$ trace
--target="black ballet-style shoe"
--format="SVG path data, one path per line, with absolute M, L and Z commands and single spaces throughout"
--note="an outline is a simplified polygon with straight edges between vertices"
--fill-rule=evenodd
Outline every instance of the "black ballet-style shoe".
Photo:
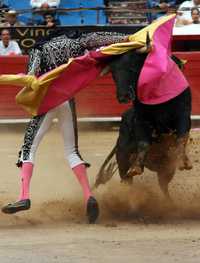
M 90 196 L 87 202 L 87 216 L 89 224 L 94 224 L 96 221 L 99 215 L 99 207 L 97 201 L 94 197 L 91 196 L 91 198 Z
M 17 212 L 26 210 L 30 209 L 31 205 L 31 203 L 30 199 L 24 199 L 26 200 L 21 200 L 13 203 L 11 204 L 5 205 L 7 206 L 2 207 L 1 211 L 4 213 L 9 214 L 13 214 Z

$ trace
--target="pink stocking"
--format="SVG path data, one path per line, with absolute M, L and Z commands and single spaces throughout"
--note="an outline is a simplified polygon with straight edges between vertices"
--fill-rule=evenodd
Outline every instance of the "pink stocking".
M 24 163 L 23 164 L 21 170 L 21 189 L 20 193 L 19 200 L 22 200 L 29 199 L 29 193 L 30 183 L 33 171 L 33 164 L 30 162 L 26 162 Z
M 82 188 L 84 196 L 84 197 L 86 203 L 88 199 L 92 195 L 89 184 L 87 176 L 86 168 L 84 164 L 80 164 L 76 166 L 72 169 L 76 176 Z

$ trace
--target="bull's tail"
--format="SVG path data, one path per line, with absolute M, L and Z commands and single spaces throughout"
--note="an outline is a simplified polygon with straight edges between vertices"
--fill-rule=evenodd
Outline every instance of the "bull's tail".
M 94 188 L 97 188 L 100 184 L 104 184 L 110 180 L 113 176 L 117 170 L 118 168 L 117 161 L 116 163 L 115 155 L 117 147 L 118 146 L 115 146 L 106 158 L 99 170 L 98 175 L 97 173 L 96 180 L 94 186 Z

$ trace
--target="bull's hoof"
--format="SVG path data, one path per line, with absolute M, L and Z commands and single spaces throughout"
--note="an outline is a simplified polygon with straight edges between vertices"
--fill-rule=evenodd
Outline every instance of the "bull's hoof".
M 182 170 L 180 171 L 185 170 L 190 170 L 194 167 L 193 166 L 189 160 L 186 160 L 186 161 L 182 163 L 179 167 L 179 170 Z
M 136 176 L 137 175 L 141 175 L 143 173 L 144 169 L 143 167 L 139 166 L 135 166 L 130 168 L 129 169 L 127 173 L 127 176 L 130 177 Z
M 132 185 L 133 184 L 133 180 L 132 176 L 130 177 L 131 176 L 121 179 L 121 183 L 127 185 Z
M 194 167 L 192 166 L 179 166 L 179 170 L 181 171 L 186 170 L 190 170 Z

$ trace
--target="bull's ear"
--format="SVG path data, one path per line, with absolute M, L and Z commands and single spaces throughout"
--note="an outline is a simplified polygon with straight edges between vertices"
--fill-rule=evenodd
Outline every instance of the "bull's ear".
M 136 48 L 136 53 L 149 53 L 150 52 L 152 47 L 151 46 L 151 41 L 150 36 L 148 31 L 147 30 L 146 37 L 146 42 L 144 47 L 137 49 Z

